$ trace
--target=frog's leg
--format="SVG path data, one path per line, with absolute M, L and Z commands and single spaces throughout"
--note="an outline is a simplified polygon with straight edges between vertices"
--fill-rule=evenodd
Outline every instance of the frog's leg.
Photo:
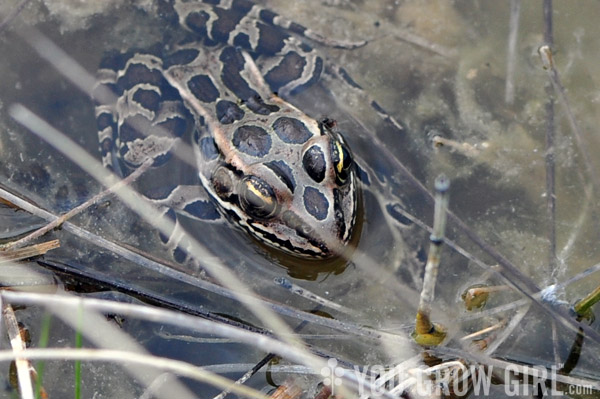
M 105 58 L 98 73 L 99 77 L 96 92 L 109 90 L 114 96 L 97 95 L 96 115 L 103 165 L 121 176 L 126 176 L 150 157 L 154 162 L 154 170 L 164 167 L 175 149 L 183 140 L 183 136 L 190 133 L 199 122 L 186 109 L 178 93 L 164 79 L 161 56 L 150 52 L 131 54 L 113 54 Z M 172 253 L 175 260 L 182 262 L 188 257 L 180 245 L 184 235 L 176 214 L 181 214 L 197 220 L 212 221 L 220 221 L 220 215 L 201 186 L 197 185 L 180 185 L 174 184 L 169 187 L 162 186 L 158 189 L 143 189 L 141 193 L 163 211 L 163 215 L 175 221 L 175 227 L 168 237 L 161 235 L 161 239 Z M 109 99 L 108 101 L 99 101 L 98 98 Z
M 194 120 L 186 109 L 178 94 L 166 81 L 163 76 L 161 59 L 158 55 L 151 53 L 125 54 L 111 54 L 102 61 L 98 74 L 98 83 L 95 90 L 96 115 L 101 155 L 104 166 L 123 176 L 128 175 L 148 158 L 154 159 L 153 167 L 160 167 L 170 159 L 172 149 L 180 143 L 183 135 L 193 127 Z M 112 95 L 96 95 L 102 90 Z
M 285 19 L 246 0 L 226 1 L 212 1 L 208 4 L 200 1 L 184 2 L 177 0 L 160 0 L 159 5 L 161 15 L 187 29 L 195 40 L 202 40 L 209 45 L 217 44 L 234 46 L 250 53 L 255 60 L 261 55 L 264 62 L 260 69 L 272 92 L 284 95 L 300 88 L 314 84 L 319 79 L 323 66 L 323 60 L 311 46 L 297 38 L 296 34 L 309 40 L 316 40 L 341 46 L 356 46 L 364 43 L 338 42 L 324 38 L 312 31 Z
M 389 122 L 398 130 L 404 130 L 403 125 L 389 114 L 356 83 L 343 68 L 327 63 L 312 45 L 352 49 L 367 44 L 366 40 L 355 41 L 326 38 L 316 32 L 246 0 L 195 1 L 185 2 L 178 0 L 161 0 L 163 15 L 169 15 L 194 35 L 198 40 L 235 46 L 244 50 L 252 56 L 272 93 L 276 93 L 284 99 L 316 83 L 325 74 L 343 83 L 343 90 L 351 90 L 366 103 L 377 116 Z
M 152 203 L 159 207 L 173 209 L 176 213 L 190 218 L 196 220 L 212 222 L 220 220 L 220 214 L 214 203 L 204 189 L 198 185 L 178 185 L 161 197 L 157 196 L 149 198 Z

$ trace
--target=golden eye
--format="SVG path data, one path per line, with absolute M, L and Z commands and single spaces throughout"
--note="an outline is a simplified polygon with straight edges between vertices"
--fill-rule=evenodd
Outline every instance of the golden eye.
M 352 156 L 350 152 L 343 142 L 336 140 L 332 139 L 331 144 L 332 161 L 336 174 L 336 183 L 340 185 L 345 184 L 347 180 L 351 170 L 353 163 Z
M 239 203 L 242 209 L 250 216 L 259 219 L 267 219 L 273 217 L 276 213 L 278 209 L 276 196 L 272 188 L 263 180 L 255 176 L 245 176 L 240 182 L 238 187 L 239 199 Z

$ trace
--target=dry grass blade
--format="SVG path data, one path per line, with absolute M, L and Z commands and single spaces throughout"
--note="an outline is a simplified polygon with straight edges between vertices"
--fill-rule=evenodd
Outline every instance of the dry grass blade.
M 322 297 L 316 294 L 293 283 L 285 277 L 279 277 L 274 280 L 274 283 L 289 291 L 291 293 L 300 296 L 318 304 L 318 305 L 333 309 L 340 312 L 351 315 L 357 313 L 357 310 L 349 309 L 339 304 Z
M 65 360 L 99 361 L 121 363 L 127 365 L 145 366 L 145 370 L 150 365 L 157 368 L 170 371 L 178 375 L 209 383 L 220 387 L 230 389 L 236 393 L 257 399 L 269 399 L 264 395 L 249 387 L 234 384 L 228 379 L 189 364 L 185 362 L 154 356 L 118 350 L 50 348 L 48 349 L 30 349 L 18 354 L 8 351 L 0 351 L 0 361 L 6 361 L 22 357 L 29 360 L 54 360 L 58 359 Z M 198 398 L 196 394 L 190 393 L 183 397 Z M 163 397 L 182 397 L 174 394 L 171 396 L 160 396 Z M 128 367 L 127 371 L 136 367 Z
M 557 266 L 558 264 L 556 254 L 556 187 L 555 146 L 555 117 L 554 96 L 552 96 L 552 82 L 546 85 L 547 100 L 545 105 L 546 117 L 545 142 L 546 205 L 548 220 L 547 230 L 548 232 L 548 267 L 550 275 L 556 280 Z M 543 4 L 544 23 L 545 27 L 544 34 L 544 40 L 546 45 L 553 46 L 552 0 L 545 0 Z M 551 326 L 554 357 L 556 363 L 560 362 L 557 324 L 554 319 Z
M 0 253 L 0 265 L 8 262 L 21 260 L 44 254 L 50 250 L 60 247 L 60 243 L 58 239 L 32 245 L 24 248 L 16 249 L 8 249 L 10 250 L 3 249 Z
M 506 327 L 499 336 L 496 340 L 487 347 L 485 353 L 490 355 L 494 353 L 500 346 L 504 342 L 509 338 L 515 329 L 521 322 L 529 310 L 529 305 L 518 310 Z
M 30 363 L 26 357 L 22 356 L 26 349 L 26 344 L 23 339 L 13 308 L 9 303 L 2 306 L 2 313 L 6 326 L 11 345 L 15 363 L 20 394 L 22 399 L 34 399 L 33 386 L 33 382 L 31 376 L 30 369 L 32 368 Z

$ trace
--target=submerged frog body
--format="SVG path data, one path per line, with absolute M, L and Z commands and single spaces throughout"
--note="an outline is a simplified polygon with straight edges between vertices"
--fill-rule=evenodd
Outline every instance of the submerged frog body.
M 322 61 L 314 51 L 274 23 L 276 16 L 248 2 L 236 1 L 221 5 L 177 1 L 169 5 L 180 23 L 193 33 L 193 38 L 165 52 L 162 48 L 115 55 L 106 58 L 99 73 L 101 86 L 111 89 L 117 96 L 117 101 L 98 101 L 96 112 L 104 165 L 126 176 L 150 157 L 156 167 L 167 168 L 174 149 L 190 135 L 200 184 L 229 220 L 241 227 L 261 242 L 296 256 L 324 259 L 341 253 L 351 238 L 356 217 L 358 188 L 351 153 L 332 120 L 316 121 L 273 93 L 289 93 L 317 80 L 322 68 Z M 153 199 L 173 216 L 175 212 L 202 219 L 214 218 L 200 192 L 183 186 L 177 186 Z M 164 242 L 171 243 L 176 260 L 185 260 L 185 254 L 170 237 L 163 237 Z M 260 57 L 261 71 L 255 64 Z

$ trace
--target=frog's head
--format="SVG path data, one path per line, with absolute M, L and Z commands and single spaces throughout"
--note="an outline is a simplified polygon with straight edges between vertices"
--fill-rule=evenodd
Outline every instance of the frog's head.
M 262 119 L 260 125 L 254 121 L 234 126 L 226 144 L 216 141 L 222 160 L 212 173 L 209 185 L 215 197 L 229 216 L 261 242 L 295 256 L 307 258 L 328 258 L 341 254 L 351 238 L 357 211 L 358 184 L 352 154 L 342 136 L 335 128 L 335 123 L 329 120 L 318 122 L 290 106 L 285 105 L 290 108 Z

